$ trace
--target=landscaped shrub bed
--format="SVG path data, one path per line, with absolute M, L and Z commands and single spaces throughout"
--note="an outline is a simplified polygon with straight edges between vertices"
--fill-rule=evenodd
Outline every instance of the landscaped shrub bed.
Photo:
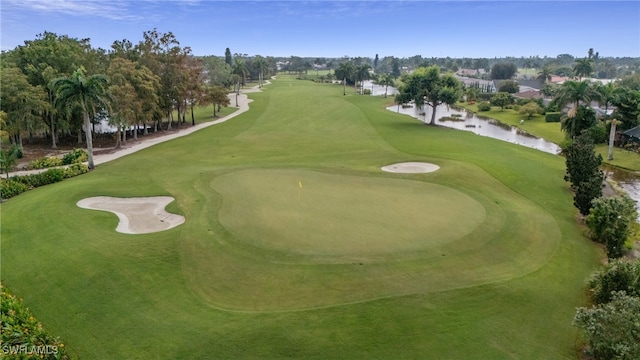
M 18 297 L 10 293 L 8 289 L 4 287 L 0 283 L 1 295 L 1 312 L 2 328 L 1 343 L 2 357 L 12 359 L 71 359 L 64 345 L 59 338 L 51 335 L 46 332 L 42 324 L 36 320 L 29 310 Z
M 72 151 L 66 154 L 61 158 L 53 156 L 51 157 L 45 157 L 31 161 L 29 164 L 29 169 L 41 169 L 59 166 L 64 165 L 68 165 L 76 163 L 80 163 L 84 162 L 88 160 L 88 155 L 85 150 L 81 149 L 73 149 Z
M 34 188 L 50 184 L 61 181 L 66 178 L 73 177 L 88 172 L 88 168 L 85 164 L 78 163 L 65 168 L 58 168 L 50 169 L 41 173 L 19 176 L 15 176 L 8 179 L 0 179 L 0 199 L 8 199 L 26 191 Z

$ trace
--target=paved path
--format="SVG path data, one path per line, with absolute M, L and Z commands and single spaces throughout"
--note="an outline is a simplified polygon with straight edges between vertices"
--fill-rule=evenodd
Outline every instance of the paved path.
M 262 90 L 257 85 L 251 88 L 242 90 L 237 98 L 238 110 L 224 117 L 214 121 L 202 123 L 167 135 L 146 139 L 142 137 L 134 144 L 111 153 L 107 154 L 94 155 L 94 163 L 96 166 L 119 158 L 128 155 L 155 145 L 164 142 L 180 137 L 186 136 L 192 133 L 205 128 L 225 122 L 249 110 L 249 104 L 252 100 L 248 99 L 246 93 L 259 92 Z M 27 170 L 10 172 L 8 176 L 25 175 L 43 172 L 49 169 L 38 169 L 36 170 Z M 236 104 L 236 94 L 231 92 L 228 96 L 232 104 Z M 270 84 L 270 81 L 266 80 L 264 85 Z

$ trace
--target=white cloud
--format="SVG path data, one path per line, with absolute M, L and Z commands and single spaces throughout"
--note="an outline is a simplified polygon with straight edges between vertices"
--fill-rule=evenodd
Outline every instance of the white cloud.
M 66 15 L 79 16 L 95 16 L 115 20 L 132 20 L 141 19 L 140 15 L 129 13 L 129 2 L 125 1 L 89 0 L 79 1 L 81 0 L 4 0 L 3 8 L 23 9 L 45 13 L 61 13 Z

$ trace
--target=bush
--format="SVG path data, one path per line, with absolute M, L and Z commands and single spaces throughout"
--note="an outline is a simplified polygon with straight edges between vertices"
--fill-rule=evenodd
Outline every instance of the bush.
M 586 332 L 588 344 L 587 353 L 595 359 L 603 359 L 635 360 L 640 359 L 640 298 L 629 296 L 623 292 L 614 292 L 610 302 L 589 308 L 578 308 L 573 323 Z
M 35 319 L 27 307 L 25 307 L 21 299 L 10 293 L 8 289 L 4 287 L 0 283 L 1 294 L 0 309 L 2 320 L 2 335 L 1 339 L 3 355 L 11 359 L 71 359 L 64 345 L 59 338 L 47 333 L 41 323 Z M 41 354 L 36 354 L 37 350 Z
M 545 119 L 546 122 L 560 122 L 562 114 L 559 112 L 546 112 Z
M 371 90 L 369 89 L 364 89 L 363 94 L 366 95 L 371 95 Z
M 81 149 L 73 149 L 72 151 L 64 155 L 62 159 L 62 165 L 68 165 L 76 163 L 80 163 L 84 162 L 88 160 L 88 155 L 85 150 Z
M 585 130 L 589 135 L 594 143 L 595 144 L 602 144 L 608 142 L 608 133 L 607 128 L 605 124 L 600 122 L 595 125 Z
M 10 179 L 8 180 L 2 179 L 0 182 L 0 199 L 8 199 L 18 195 L 28 190 L 30 188 L 24 184 Z
M 81 163 L 76 163 L 64 169 L 64 178 L 69 178 L 83 174 L 89 171 L 88 166 Z
M 479 95 L 478 93 L 476 100 L 481 101 L 485 101 L 490 102 L 494 95 L 494 93 L 480 93 Z
M 491 109 L 491 105 L 489 103 L 485 102 L 482 102 L 478 104 L 478 110 L 483 112 L 486 111 L 490 111 Z
M 593 292 L 593 300 L 598 304 L 610 302 L 612 297 L 612 292 L 617 291 L 622 291 L 631 296 L 640 297 L 640 261 L 636 261 L 614 260 L 609 263 L 606 268 L 595 273 L 589 281 L 589 286 Z
M 605 244 L 608 258 L 618 258 L 624 255 L 626 251 L 624 245 L 627 239 L 631 234 L 632 226 L 636 218 L 635 202 L 626 195 L 621 197 L 598 198 L 592 201 L 592 206 L 589 214 L 586 218 L 586 223 L 590 229 L 592 240 Z
M 10 178 L 13 180 L 24 184 L 28 186 L 33 188 L 42 186 L 61 181 L 64 179 L 65 169 L 58 168 L 54 168 L 41 173 L 21 176 L 17 176 Z
M 32 169 L 42 169 L 52 167 L 60 166 L 63 164 L 61 159 L 57 157 L 45 157 L 40 159 L 34 160 L 29 163 L 29 168 Z

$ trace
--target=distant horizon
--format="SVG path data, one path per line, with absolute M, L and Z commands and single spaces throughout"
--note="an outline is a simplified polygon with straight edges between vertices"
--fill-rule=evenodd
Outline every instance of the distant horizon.
M 554 58 L 561 54 L 569 54 L 577 58 L 586 57 L 590 47 L 602 58 L 640 58 L 640 1 L 466 1 L 460 0 L 438 1 L 286 1 L 136 0 L 109 1 L 104 0 L 3 0 L 0 6 L 0 50 L 12 50 L 46 31 L 79 39 L 89 38 L 92 47 L 109 50 L 113 41 L 126 39 L 135 44 L 142 40 L 143 32 L 155 29 L 162 33 L 172 32 L 183 47 L 188 45 L 195 56 L 223 56 L 227 47 L 234 53 L 279 57 L 328 58 L 389 56 L 408 58 L 419 55 L 425 58 L 516 58 L 541 57 Z

